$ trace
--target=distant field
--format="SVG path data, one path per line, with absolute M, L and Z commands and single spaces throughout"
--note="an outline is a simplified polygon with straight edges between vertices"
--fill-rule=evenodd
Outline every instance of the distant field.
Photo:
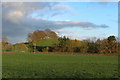
M 3 66 L 3 78 L 117 78 L 118 76 L 118 57 L 116 56 L 98 55 L 69 55 L 51 54 L 40 54 L 22 53 L 3 53 Z
M 37 45 L 38 46 L 53 46 L 58 43 L 58 39 L 50 38 L 49 39 L 45 39 L 40 41 Z

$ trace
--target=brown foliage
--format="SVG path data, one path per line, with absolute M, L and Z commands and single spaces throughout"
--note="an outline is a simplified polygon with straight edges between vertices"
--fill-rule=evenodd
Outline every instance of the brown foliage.
M 20 44 L 16 44 L 15 47 L 15 51 L 24 52 L 28 50 L 28 47 L 23 43 L 18 43 Z
M 118 51 L 117 52 L 118 48 L 118 43 L 116 42 L 110 42 L 109 40 L 105 39 L 101 41 L 100 44 L 100 53 L 117 53 Z
M 44 32 L 47 34 L 48 38 L 58 38 L 57 34 L 49 29 L 46 29 Z
M 42 39 L 46 38 L 47 36 L 47 35 L 44 31 L 40 31 L 38 30 L 32 33 L 29 33 L 28 36 L 28 41 L 30 42 L 34 42 L 35 43 L 41 40 Z

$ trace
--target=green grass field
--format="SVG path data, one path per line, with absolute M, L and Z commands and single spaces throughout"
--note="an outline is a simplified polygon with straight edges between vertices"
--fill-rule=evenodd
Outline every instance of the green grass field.
M 53 46 L 58 43 L 58 39 L 50 38 L 48 39 L 44 39 L 40 41 L 37 45 L 38 46 Z
M 41 54 L 23 53 L 3 53 L 3 66 L 3 78 L 117 78 L 118 76 L 118 57 L 116 56 L 97 55 L 69 55 L 51 54 Z

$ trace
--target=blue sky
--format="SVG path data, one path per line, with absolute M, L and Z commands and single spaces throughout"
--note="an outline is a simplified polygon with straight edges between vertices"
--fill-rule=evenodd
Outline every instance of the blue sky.
M 73 34 L 76 35 L 90 37 L 106 37 L 112 35 L 113 35 L 117 36 L 118 34 L 118 25 L 117 21 L 118 17 L 118 8 L 117 3 L 109 2 L 110 3 L 106 3 L 90 2 L 71 2 L 67 3 L 61 3 L 64 5 L 68 5 L 73 9 L 74 13 L 74 15 L 66 14 L 61 17 L 61 16 L 54 17 L 54 19 L 58 18 L 56 19 L 68 20 L 66 19 L 73 21 L 71 20 L 76 21 L 76 20 L 81 21 L 86 21 L 91 22 L 97 24 L 105 24 L 109 26 L 108 28 L 93 29 L 89 30 L 85 30 L 77 27 L 73 28 L 64 28 L 64 30 L 72 31 L 76 31 L 77 32 Z M 69 35 L 67 32 L 66 34 L 62 34 L 65 35 Z
M 10 42 L 13 43 L 21 42 L 25 42 L 27 37 L 27 34 L 39 29 L 40 30 L 48 29 L 48 28 L 54 31 L 60 36 L 64 36 L 64 35 L 72 39 L 78 39 L 80 40 L 94 37 L 99 38 L 105 38 L 111 35 L 119 36 L 118 35 L 118 3 L 116 2 L 92 2 L 70 2 L 50 3 L 44 3 L 40 2 L 36 3 L 33 2 L 29 3 L 30 2 L 18 3 L 13 2 L 11 3 L 3 3 L 3 8 L 2 13 L 3 13 L 2 17 L 3 25 L 3 36 L 4 36 L 8 37 Z

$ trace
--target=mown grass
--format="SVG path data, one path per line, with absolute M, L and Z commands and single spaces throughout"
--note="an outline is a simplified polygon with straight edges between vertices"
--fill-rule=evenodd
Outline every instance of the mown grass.
M 40 41 L 37 45 L 38 46 L 53 46 L 58 43 L 58 39 L 50 38 L 46 39 L 44 39 Z
M 116 56 L 97 55 L 69 55 L 51 54 L 41 54 L 23 53 L 3 53 L 3 75 L 2 73 L 3 78 L 117 78 L 118 76 L 118 57 Z

